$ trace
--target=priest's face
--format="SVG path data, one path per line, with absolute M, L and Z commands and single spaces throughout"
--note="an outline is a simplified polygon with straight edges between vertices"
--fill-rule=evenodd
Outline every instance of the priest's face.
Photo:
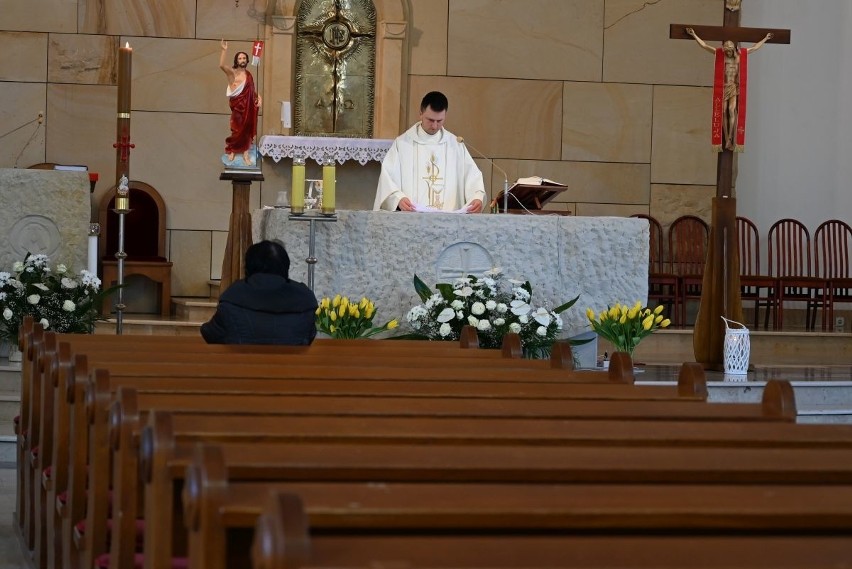
M 430 107 L 426 107 L 426 109 L 420 112 L 421 128 L 430 135 L 436 134 L 442 127 L 446 117 L 446 110 L 439 112 L 435 111 Z

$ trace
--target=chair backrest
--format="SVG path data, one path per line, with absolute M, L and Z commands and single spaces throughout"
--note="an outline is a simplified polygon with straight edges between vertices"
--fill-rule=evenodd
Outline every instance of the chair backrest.
M 669 228 L 669 258 L 673 274 L 681 275 L 695 275 L 702 274 L 704 270 L 709 236 L 709 228 L 707 223 L 699 217 L 691 215 L 685 215 L 676 219 Z
M 740 275 L 749 276 L 757 276 L 762 274 L 760 271 L 760 244 L 759 233 L 756 224 L 748 218 L 743 216 L 737 216 L 736 219 L 738 251 L 740 270 Z
M 664 239 L 662 226 L 654 217 L 644 214 L 635 214 L 630 217 L 644 219 L 649 222 L 649 274 L 669 273 L 664 251 Z
M 789 218 L 776 221 L 770 228 L 768 234 L 768 267 L 770 275 L 776 277 L 799 277 L 812 275 L 811 248 L 810 233 L 802 222 Z
M 834 219 L 826 221 L 819 225 L 814 234 L 814 275 L 825 278 L 849 278 L 852 274 L 850 270 L 850 247 L 852 247 L 852 227 L 844 221 Z
M 131 211 L 125 215 L 124 248 L 128 260 L 166 260 L 166 213 L 164 201 L 155 188 L 143 182 L 129 181 Z M 99 258 L 112 260 L 118 249 L 118 215 L 113 211 L 116 186 L 112 186 L 101 199 L 99 210 L 99 220 L 101 227 L 101 238 L 99 242 Z

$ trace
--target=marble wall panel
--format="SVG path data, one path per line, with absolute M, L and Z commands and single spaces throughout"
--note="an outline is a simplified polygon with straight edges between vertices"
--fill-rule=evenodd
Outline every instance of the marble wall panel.
M 133 38 L 131 42 L 133 49 L 133 76 L 132 109 L 137 110 L 148 110 L 195 113 L 230 113 L 225 93 L 227 85 L 226 75 L 219 69 L 220 42 L 171 39 Z M 252 43 L 233 41 L 228 43 L 227 63 L 231 64 L 237 51 L 250 51 Z M 258 90 L 263 89 L 262 80 L 256 68 L 250 66 L 249 70 L 253 75 Z M 227 137 L 227 119 L 222 130 Z M 265 125 L 259 124 L 259 132 L 264 132 Z M 281 126 L 277 120 L 274 126 Z
M 669 26 L 673 23 L 704 25 L 721 25 L 723 21 L 724 3 L 719 0 L 682 0 L 663 2 L 649 2 L 645 0 L 607 0 L 604 27 L 604 40 L 603 81 L 610 82 L 686 85 L 712 85 L 712 57 L 692 41 L 669 39 Z
M 170 229 L 227 230 L 231 208 L 232 197 L 231 182 L 218 180 L 224 166 L 220 161 L 227 132 L 227 116 L 182 113 L 148 112 L 134 112 L 133 117 L 133 138 L 136 144 L 131 167 L 132 177 L 150 184 L 160 192 L 167 206 L 167 225 Z M 250 207 L 255 208 L 260 206 L 260 183 L 252 183 Z
M 642 213 L 646 213 L 648 209 L 646 206 L 611 204 L 587 203 L 577 203 L 575 215 L 584 216 L 602 216 L 629 217 L 635 214 Z
M 46 85 L 42 83 L 18 83 L 0 82 L 0 101 L 16 101 L 15 105 L 0 105 L 0 130 L 7 134 L 0 139 L 0 167 L 11 168 L 18 167 L 22 168 L 45 161 L 46 121 L 39 125 L 37 113 L 45 111 Z
M 411 0 L 412 14 L 410 25 L 408 31 L 410 50 L 410 73 L 414 75 L 447 75 L 447 54 L 448 46 L 447 37 L 449 0 Z
M 196 23 L 195 37 L 212 39 L 243 40 L 252 41 L 258 37 L 258 30 L 262 29 L 267 19 L 266 9 L 273 9 L 275 2 L 261 2 L 241 1 L 237 7 L 235 0 L 198 0 L 194 3 Z
M 4 56 L 0 61 L 0 81 L 44 82 L 47 76 L 47 66 L 48 56 L 47 45 L 48 35 L 39 33 L 9 32 L 0 32 L 0 51 Z
M 195 18 L 196 0 L 79 0 L 79 8 L 71 16 L 72 22 L 75 18 L 78 23 L 78 33 L 156 37 L 163 38 L 177 37 L 188 38 L 195 37 Z
M 221 278 L 222 268 L 227 241 L 228 232 L 212 231 L 212 238 L 211 267 L 210 279 L 215 280 L 220 280 Z
M 57 34 L 51 34 L 48 49 L 49 66 L 48 71 L 48 81 L 54 83 L 114 85 L 117 79 L 117 56 L 119 44 L 117 37 L 101 35 Z
M 473 77 L 502 77 L 588 81 L 600 81 L 603 49 L 601 30 L 604 13 L 604 0 L 527 0 L 523 2 L 495 2 L 487 0 L 456 0 L 450 4 L 448 36 L 448 74 Z
M 574 202 L 628 204 L 648 204 L 650 183 L 650 167 L 646 164 L 605 163 L 554 161 L 500 161 L 509 176 L 510 184 L 519 177 L 541 176 L 566 185 L 568 189 L 554 198 L 553 202 Z
M 717 156 L 712 150 L 710 142 L 711 88 L 656 86 L 654 90 L 653 141 L 651 179 L 653 183 L 680 184 L 715 184 Z
M 695 215 L 703 219 L 709 224 L 711 220 L 712 199 L 715 195 L 715 186 L 686 186 L 659 184 L 654 184 L 651 189 L 650 214 L 660 222 L 667 236 L 668 227 L 675 219 L 683 215 Z
M 172 296 L 205 297 L 209 296 L 209 288 L 208 283 L 211 267 L 211 235 L 209 231 L 196 231 L 174 230 L 170 232 L 171 247 L 169 259 L 173 262 L 172 281 Z
M 471 154 L 475 156 L 482 155 L 490 158 L 509 157 L 525 159 L 558 160 L 561 153 L 562 97 L 562 82 L 538 81 L 516 81 L 504 79 L 477 79 L 453 77 L 411 76 L 410 81 L 409 114 L 406 128 L 418 121 L 420 101 L 425 93 L 437 89 L 447 95 L 449 103 L 446 125 L 447 129 L 463 138 L 472 147 Z
M 73 33 L 77 31 L 77 0 L 31 0 L 25 1 L 9 0 L 2 3 L 2 9 L 0 9 L 0 29 L 6 30 L 42 32 Z
M 651 139 L 652 86 L 647 85 L 629 85 L 606 83 L 571 83 L 564 83 L 562 160 L 573 160 L 650 163 Z
M 99 173 L 99 179 L 93 200 L 97 204 L 101 197 L 115 182 L 116 151 L 113 147 L 116 131 L 116 104 L 117 88 L 113 86 L 50 84 L 47 90 L 47 102 L 46 123 L 50 128 L 46 150 L 49 161 L 64 164 L 85 164 L 91 172 Z

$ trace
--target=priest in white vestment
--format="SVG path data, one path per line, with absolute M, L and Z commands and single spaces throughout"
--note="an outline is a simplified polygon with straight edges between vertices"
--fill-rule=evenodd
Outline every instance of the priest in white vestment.
M 396 138 L 383 161 L 373 210 L 404 211 L 439 211 L 477 213 L 481 211 L 486 196 L 482 174 L 459 138 L 443 128 L 447 107 L 447 98 L 439 92 L 429 92 L 421 102 L 420 121 Z

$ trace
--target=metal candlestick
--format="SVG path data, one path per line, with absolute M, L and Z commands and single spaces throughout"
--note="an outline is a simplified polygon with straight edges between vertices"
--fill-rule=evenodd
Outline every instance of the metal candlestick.
M 127 255 L 124 249 L 125 233 L 125 215 L 131 211 L 130 209 L 119 209 L 118 207 L 112 210 L 118 215 L 118 237 L 117 250 L 115 254 L 117 261 L 117 300 L 115 304 L 116 316 L 116 335 L 123 335 L 123 312 L 126 306 L 123 302 L 124 264 Z
M 329 215 L 325 214 L 323 215 L 290 215 L 288 220 L 295 221 L 305 221 L 309 222 L 309 247 L 308 256 L 305 260 L 308 266 L 307 281 L 307 286 L 314 292 L 314 269 L 318 260 L 315 254 L 315 239 L 316 229 L 315 222 L 336 222 L 338 218 L 336 214 Z

